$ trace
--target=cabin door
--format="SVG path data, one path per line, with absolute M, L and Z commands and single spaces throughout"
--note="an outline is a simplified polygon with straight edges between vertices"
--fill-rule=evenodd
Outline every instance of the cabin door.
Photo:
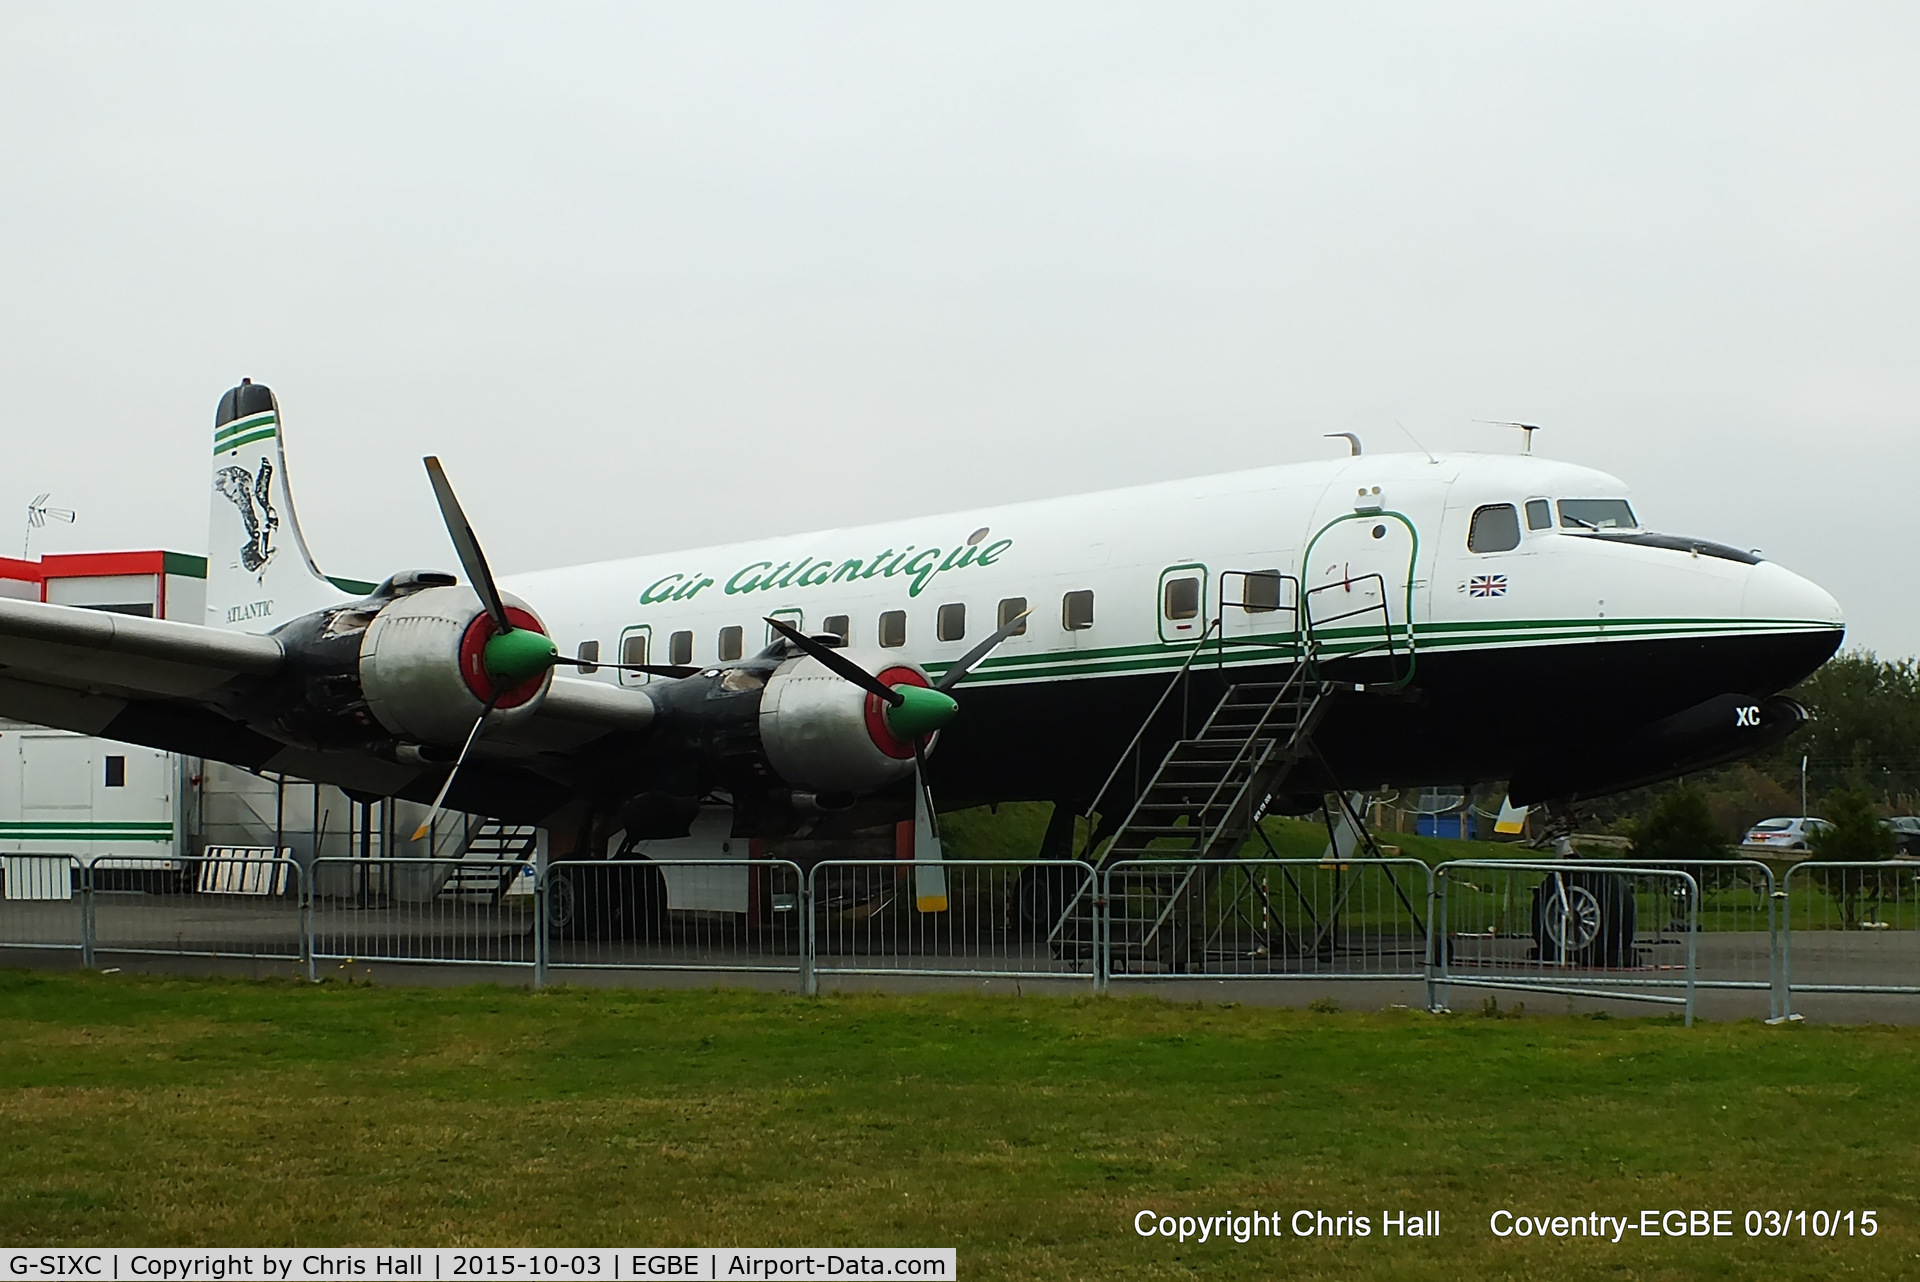
M 661 662 L 652 655 L 652 625 L 642 624 L 631 626 L 623 630 L 619 641 L 617 661 L 624 664 L 645 665 Z M 645 684 L 653 680 L 650 673 L 623 671 L 617 673 L 617 681 L 624 686 L 636 686 Z
M 1165 568 L 1159 576 L 1158 599 L 1159 638 L 1162 642 L 1187 648 L 1196 645 L 1207 631 L 1211 620 L 1208 570 L 1199 563 L 1185 563 Z
M 1418 537 L 1411 520 L 1395 511 L 1360 510 L 1334 518 L 1313 537 L 1303 559 L 1303 631 L 1317 644 L 1321 658 L 1364 657 L 1391 660 L 1396 679 L 1411 674 L 1413 593 Z
M 796 631 L 805 632 L 803 611 L 796 608 L 783 608 L 771 611 L 768 617 L 775 619 Z M 766 632 L 766 644 L 771 645 L 781 637 L 769 623 Z

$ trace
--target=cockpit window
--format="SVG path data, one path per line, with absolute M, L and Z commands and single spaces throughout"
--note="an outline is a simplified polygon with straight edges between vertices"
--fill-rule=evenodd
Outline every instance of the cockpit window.
M 1552 525 L 1552 516 L 1550 504 L 1546 499 L 1534 499 L 1526 501 L 1525 508 L 1527 528 L 1531 531 L 1550 529 Z
M 1521 536 L 1518 512 L 1512 504 L 1497 504 L 1478 507 L 1472 515 L 1468 537 L 1469 550 L 1476 553 L 1502 552 L 1519 547 Z
M 1593 530 L 1633 529 L 1638 527 L 1638 523 L 1627 501 L 1623 499 L 1563 499 L 1558 501 L 1560 523 L 1563 528 Z

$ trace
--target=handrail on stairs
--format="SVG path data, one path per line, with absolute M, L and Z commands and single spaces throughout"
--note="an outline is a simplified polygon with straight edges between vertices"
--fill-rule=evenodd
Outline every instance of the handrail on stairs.
M 1217 631 L 1216 666 L 1224 666 L 1228 645 L 1269 646 L 1285 642 L 1298 645 L 1303 633 L 1302 622 L 1305 598 L 1300 581 L 1295 575 L 1270 570 L 1252 571 L 1225 570 L 1220 573 L 1220 590 L 1213 623 Z M 1241 637 L 1229 637 L 1224 626 L 1227 609 L 1236 607 L 1248 614 L 1286 613 L 1292 620 L 1292 627 L 1279 631 Z M 1228 583 L 1237 577 L 1241 582 L 1241 598 L 1228 601 Z M 1272 586 L 1255 595 L 1253 589 L 1255 583 Z
M 1135 793 L 1139 791 L 1139 764 L 1138 751 L 1148 730 L 1155 722 L 1175 690 L 1182 687 L 1195 663 L 1222 625 L 1217 616 L 1207 627 L 1136 731 L 1132 739 L 1120 755 L 1086 812 L 1090 819 L 1097 815 L 1111 788 L 1131 758 L 1135 769 Z M 1186 727 L 1184 710 L 1180 737 L 1185 735 Z
M 1201 839 L 1199 854 L 1202 858 L 1233 820 L 1235 809 L 1279 745 L 1262 739 L 1283 703 L 1291 701 L 1297 710 L 1303 710 L 1302 695 L 1316 684 L 1311 661 L 1315 645 L 1308 640 L 1301 661 L 1275 689 L 1254 725 L 1245 727 L 1232 760 L 1225 764 L 1207 799 L 1195 809 L 1194 835 Z M 1078 888 L 1048 932 L 1049 944 L 1058 944 L 1066 924 L 1090 896 L 1101 901 L 1101 877 L 1097 874 Z M 1103 799 L 1131 755 L 1136 755 L 1141 739 L 1185 673 L 1193 655 L 1160 698 L 1098 795 Z M 1146 935 L 1154 937 L 1197 874 L 1197 865 L 1189 865 L 1168 900 L 1160 905 Z M 1126 817 L 1113 831 L 1116 839 L 1131 827 L 1145 801 L 1146 792 L 1136 781 L 1135 797 Z M 1238 780 L 1233 802 L 1226 805 L 1217 822 L 1208 828 L 1205 815 L 1216 805 L 1223 790 Z M 1233 686 L 1223 693 L 1206 723 L 1209 728 L 1241 687 Z M 1164 770 L 1187 737 L 1184 721 L 1181 735 L 1159 768 Z M 1295 721 L 1287 746 L 1300 736 L 1307 723 L 1304 716 Z M 1195 655 L 1208 643 L 1204 636 L 1196 647 Z
M 1309 670 L 1314 644 L 1309 640 L 1303 659 L 1269 701 L 1259 721 L 1249 730 L 1234 758 L 1221 773 L 1221 777 L 1204 803 L 1195 810 L 1197 815 L 1204 816 L 1215 804 L 1221 791 L 1235 775 L 1284 699 L 1291 693 L 1298 699 L 1296 688 L 1305 689 L 1304 678 Z M 1233 811 L 1230 804 L 1214 829 L 1204 834 L 1201 847 L 1202 854 L 1224 828 Z M 1265 762 L 1264 754 L 1254 762 L 1246 780 L 1239 785 L 1242 793 Z
M 1416 656 L 1411 619 L 1406 620 L 1397 631 L 1387 601 L 1386 579 L 1380 573 L 1370 573 L 1320 585 L 1301 592 L 1301 633 L 1316 647 L 1334 651 L 1320 661 L 1325 664 L 1344 661 L 1385 649 L 1392 686 L 1405 686 L 1413 679 Z M 1351 592 L 1355 584 L 1378 584 L 1378 600 L 1350 608 L 1323 618 L 1314 615 L 1314 598 L 1336 589 Z M 1341 640 L 1322 641 L 1315 632 L 1344 621 L 1378 613 L 1379 617 L 1377 639 L 1353 638 L 1363 642 L 1353 648 L 1342 649 Z M 1402 648 L 1398 641 L 1404 641 L 1405 668 L 1402 672 Z

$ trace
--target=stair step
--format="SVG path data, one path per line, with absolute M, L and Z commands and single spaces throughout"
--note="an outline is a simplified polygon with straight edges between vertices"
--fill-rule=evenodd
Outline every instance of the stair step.
M 1277 715 L 1290 710 L 1296 711 L 1305 706 L 1300 701 L 1284 699 L 1277 702 L 1264 698 L 1243 700 L 1231 699 L 1216 706 L 1216 714 L 1230 711 L 1239 712 L 1271 712 Z
M 1157 808 L 1165 808 L 1170 805 L 1186 806 L 1203 803 L 1218 788 L 1228 782 L 1224 777 L 1217 776 L 1209 779 L 1159 784 L 1153 790 L 1143 795 L 1141 805 Z M 1235 775 L 1246 775 L 1247 771 L 1234 771 Z
M 1263 736 L 1250 747 L 1246 740 L 1196 741 L 1184 741 L 1174 749 L 1174 754 L 1165 765 L 1204 765 L 1229 766 L 1238 759 L 1255 757 L 1263 750 L 1277 746 L 1277 742 Z
M 1243 766 L 1263 754 L 1263 750 L 1257 749 L 1250 752 L 1212 758 L 1202 756 L 1186 757 L 1164 763 L 1161 770 L 1161 776 L 1170 771 L 1177 771 L 1186 778 L 1172 779 L 1173 783 L 1208 782 L 1218 777 L 1221 771 Z M 1160 775 L 1155 776 L 1157 782 Z

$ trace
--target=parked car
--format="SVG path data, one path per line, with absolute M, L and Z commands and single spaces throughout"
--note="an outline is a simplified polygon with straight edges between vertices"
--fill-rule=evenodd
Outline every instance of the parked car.
M 1920 817 L 1907 816 L 1888 818 L 1882 822 L 1894 833 L 1898 855 L 1912 857 L 1920 857 Z
M 1822 819 L 1814 817 L 1779 817 L 1762 820 L 1749 830 L 1742 843 L 1742 849 L 1805 852 L 1809 850 L 1809 838 L 1816 832 L 1830 829 L 1833 825 Z

